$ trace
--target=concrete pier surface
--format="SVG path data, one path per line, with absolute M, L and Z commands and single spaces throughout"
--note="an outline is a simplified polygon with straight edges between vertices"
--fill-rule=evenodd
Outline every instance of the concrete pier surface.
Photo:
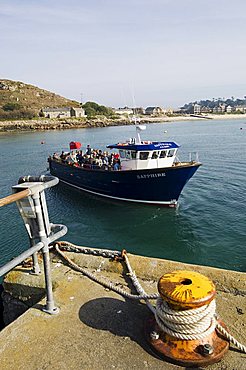
M 30 369 L 86 369 L 90 370 L 111 369 L 168 369 L 181 369 L 182 367 L 167 362 L 156 357 L 151 351 L 144 334 L 144 326 L 150 312 L 145 303 L 126 299 L 96 283 L 65 265 L 58 256 L 52 259 L 52 276 L 55 301 L 60 310 L 58 315 L 48 315 L 41 310 L 45 303 L 45 298 L 38 302 L 0 332 L 0 357 L 1 369 Z M 197 271 L 207 276 L 216 284 L 217 294 L 216 301 L 218 314 L 238 341 L 245 345 L 246 341 L 246 334 L 245 327 L 246 321 L 245 288 L 246 274 L 242 273 L 186 264 L 164 260 L 137 256 L 129 254 L 129 259 L 132 267 L 147 293 L 157 293 L 157 280 L 164 274 L 179 269 Z M 28 268 L 18 267 L 6 276 L 4 285 L 5 291 L 9 292 L 13 297 L 20 299 L 27 305 L 32 305 L 37 298 L 43 295 L 44 277 L 30 275 Z M 108 260 L 102 257 L 86 255 L 75 253 L 66 253 L 69 257 L 79 265 L 85 267 L 90 271 L 94 271 L 99 277 L 103 277 L 130 292 L 135 293 L 128 277 L 124 274 L 122 263 Z M 206 367 L 207 369 L 232 370 L 241 370 L 246 369 L 246 355 L 241 353 L 232 346 L 220 362 Z

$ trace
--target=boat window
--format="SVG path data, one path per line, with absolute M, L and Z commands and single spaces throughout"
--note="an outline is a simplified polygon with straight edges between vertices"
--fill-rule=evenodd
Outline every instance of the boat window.
M 158 157 L 158 152 L 157 151 L 153 151 L 151 159 L 152 158 L 153 159 L 157 159 Z
M 159 159 L 160 158 L 165 158 L 167 154 L 167 151 L 165 150 L 163 151 L 161 151 Z
M 168 152 L 168 157 L 170 157 L 174 156 L 175 150 L 176 149 L 170 149 Z
M 140 152 L 140 160 L 147 160 L 149 155 L 149 152 Z
M 127 159 L 131 159 L 131 151 L 127 150 L 129 151 L 126 151 L 125 159 L 126 158 Z
M 124 159 L 126 156 L 125 150 L 119 150 L 119 152 L 120 158 Z
M 133 151 L 131 152 L 132 156 L 132 159 L 136 159 L 137 151 Z

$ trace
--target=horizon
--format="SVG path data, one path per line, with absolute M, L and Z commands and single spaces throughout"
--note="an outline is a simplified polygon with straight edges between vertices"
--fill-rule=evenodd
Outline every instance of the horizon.
M 107 0 L 77 1 L 55 0 L 51 3 L 47 0 L 37 4 L 32 0 L 14 1 L 1 0 L 0 16 L 1 58 L 1 72 L 3 78 L 27 83 L 79 102 L 94 101 L 102 105 L 115 107 L 132 106 L 157 106 L 177 108 L 189 102 L 224 97 L 234 96 L 240 98 L 246 96 L 245 83 L 245 64 L 246 60 L 245 45 L 246 3 L 241 0 L 231 2 L 227 0 L 223 1 L 223 6 L 218 2 L 201 0 L 198 4 L 193 0 L 171 2 L 170 0 L 155 0 L 150 4 L 148 0 L 117 1 Z

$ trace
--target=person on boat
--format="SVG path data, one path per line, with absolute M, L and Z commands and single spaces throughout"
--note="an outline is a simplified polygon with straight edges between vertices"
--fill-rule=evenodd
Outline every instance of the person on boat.
M 108 163 L 109 165 L 107 154 L 106 156 L 106 152 L 104 152 L 104 155 L 102 157 L 102 169 L 106 170 L 107 168 L 108 170 Z
M 66 156 L 64 152 L 63 150 L 60 156 L 60 158 L 63 162 L 65 160 Z
M 117 159 L 115 159 L 113 165 L 113 170 L 115 171 L 119 171 L 120 169 L 120 161 Z
M 77 162 L 78 162 L 81 167 L 84 162 L 84 159 L 82 151 L 79 151 L 76 157 L 77 158 Z
M 60 157 L 58 153 L 56 151 L 53 155 L 53 159 L 58 160 L 60 159 Z
M 76 154 L 73 150 L 70 154 L 71 159 L 75 164 L 77 161 Z
M 89 144 L 87 146 L 86 154 L 90 156 L 92 152 L 92 150 Z

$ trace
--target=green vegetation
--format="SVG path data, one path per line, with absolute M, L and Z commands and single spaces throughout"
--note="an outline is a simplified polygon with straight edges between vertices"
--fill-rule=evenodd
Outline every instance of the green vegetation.
M 40 117 L 41 119 L 45 115 L 40 111 L 43 108 L 81 107 L 80 103 L 76 101 L 67 99 L 53 93 L 28 84 L 17 81 L 8 80 L 4 79 L 0 80 L 0 120 L 30 119 Z M 98 104 L 94 102 L 88 102 L 83 105 L 88 118 L 117 118 L 112 109 Z
M 88 118 L 95 118 L 99 116 L 103 116 L 108 118 L 112 118 L 115 116 L 114 111 L 110 108 L 98 104 L 94 102 L 87 102 L 82 106 Z
M 200 106 L 205 107 L 212 110 L 212 109 L 217 108 L 222 105 L 231 106 L 229 107 L 235 108 L 241 106 L 246 106 L 246 97 L 245 95 L 243 99 L 236 98 L 236 100 L 233 96 L 230 98 L 214 98 L 211 100 L 208 99 L 204 100 L 196 101 L 185 104 L 181 109 L 186 111 L 190 113 L 193 113 L 194 108 L 194 104 L 199 104 Z
M 3 108 L 2 109 L 7 112 L 10 111 L 19 110 L 21 107 L 21 105 L 17 103 L 13 103 L 9 102 L 11 103 L 7 103 L 1 107 Z
M 45 107 L 55 108 L 66 107 L 79 107 L 81 103 L 71 100 L 67 99 L 53 93 L 39 88 L 32 85 L 27 84 L 17 81 L 8 80 L 4 79 L 0 79 L 0 119 L 4 120 L 25 119 L 37 118 L 41 109 Z
M 5 110 L 3 106 L 3 108 L 0 108 L 0 119 L 2 120 L 6 120 L 25 119 L 31 119 L 37 116 L 34 110 L 30 109 L 21 108 L 9 109 L 5 107 Z

